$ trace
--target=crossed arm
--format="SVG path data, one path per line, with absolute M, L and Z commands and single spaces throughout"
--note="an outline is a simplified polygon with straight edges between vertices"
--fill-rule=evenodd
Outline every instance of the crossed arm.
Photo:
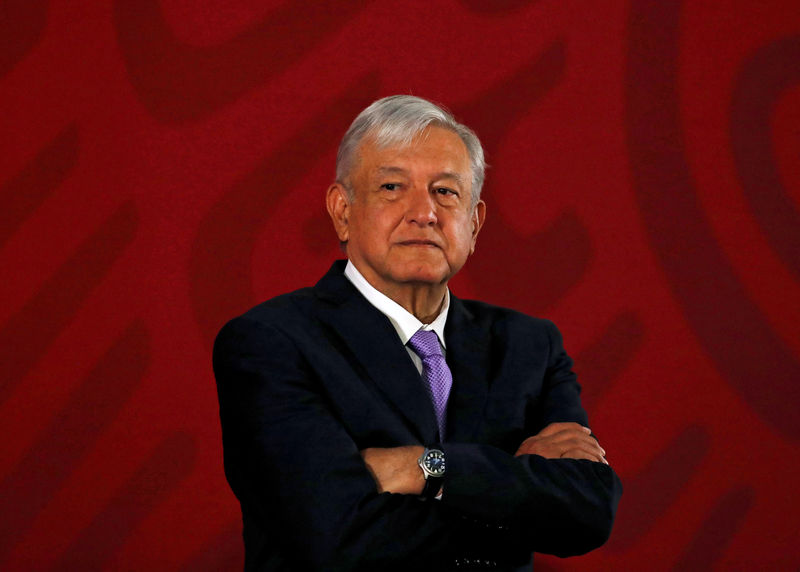
M 265 538 L 262 548 L 248 549 L 253 558 L 291 558 L 317 569 L 346 569 L 392 562 L 417 562 L 431 556 L 441 559 L 468 549 L 476 553 L 507 556 L 508 562 L 524 562 L 532 550 L 565 556 L 582 553 L 602 544 L 609 533 L 621 487 L 611 469 L 600 461 L 604 453 L 581 423 L 583 415 L 575 401 L 577 391 L 571 375 L 558 376 L 556 363 L 538 407 L 546 413 L 533 415 L 547 426 L 519 446 L 515 456 L 493 445 L 474 443 L 444 443 L 448 465 L 443 502 L 423 503 L 416 498 L 425 484 L 417 462 L 422 446 L 360 449 L 341 419 L 364 421 L 363 412 L 353 403 L 372 403 L 361 397 L 361 385 L 335 382 L 346 371 L 337 361 L 318 371 L 298 348 L 295 339 L 271 324 L 243 318 L 230 322 L 218 336 L 214 353 L 225 453 L 226 475 L 243 508 L 246 527 Z M 558 419 L 572 419 L 578 423 L 552 423 Z M 337 390 L 324 393 L 325 382 Z M 551 400 L 563 405 L 552 408 Z
M 550 423 L 537 434 L 525 439 L 516 451 L 515 456 L 528 455 L 538 455 L 547 459 L 567 458 L 572 459 L 581 459 L 608 464 L 605 458 L 606 452 L 592 435 L 589 428 L 573 422 Z M 417 463 L 424 450 L 422 446 L 405 446 L 392 448 L 369 448 L 361 451 L 362 457 L 376 482 L 379 492 L 386 492 L 402 494 L 421 494 L 425 483 L 422 472 Z

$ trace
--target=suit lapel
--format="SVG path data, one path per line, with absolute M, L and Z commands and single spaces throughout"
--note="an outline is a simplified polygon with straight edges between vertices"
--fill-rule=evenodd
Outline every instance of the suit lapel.
M 318 315 L 320 319 L 350 352 L 355 367 L 361 368 L 377 389 L 406 423 L 410 431 L 424 444 L 432 441 L 437 431 L 435 413 L 421 378 L 388 318 L 370 304 L 357 290 L 343 274 L 345 261 L 337 261 L 326 275 L 315 287 L 315 293 L 323 302 Z
M 448 407 L 448 441 L 465 442 L 472 441 L 484 414 L 488 390 L 490 370 L 490 335 L 486 328 L 482 328 L 460 300 L 451 294 L 450 308 L 445 329 L 445 334 L 447 345 L 447 362 L 453 375 L 453 386 Z

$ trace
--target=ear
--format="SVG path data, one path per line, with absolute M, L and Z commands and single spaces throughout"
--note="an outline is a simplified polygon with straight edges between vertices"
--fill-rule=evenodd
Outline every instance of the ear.
M 327 210 L 331 218 L 336 232 L 340 242 L 345 243 L 349 240 L 349 221 L 350 205 L 347 190 L 338 182 L 331 185 L 327 191 L 326 200 Z
M 471 243 L 470 254 L 474 253 L 478 234 L 484 223 L 486 212 L 486 206 L 484 200 L 479 200 L 475 206 L 471 215 L 472 229 L 472 241 Z

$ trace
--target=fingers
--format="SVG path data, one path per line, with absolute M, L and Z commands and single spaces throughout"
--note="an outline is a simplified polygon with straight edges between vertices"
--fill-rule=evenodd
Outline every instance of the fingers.
M 605 456 L 606 452 L 595 439 L 591 438 L 587 440 L 579 438 L 570 438 L 559 442 L 555 444 L 561 452 L 560 458 L 588 458 L 596 461 L 601 462 Z
M 598 445 L 596 441 L 587 441 L 579 439 L 568 439 L 557 442 L 542 439 L 525 443 L 516 451 L 515 456 L 526 454 L 536 454 L 548 458 L 585 458 L 588 456 L 595 460 L 600 461 L 605 455 L 605 451 Z M 580 451 L 584 454 L 579 457 L 575 457 L 571 452 Z
M 604 464 L 608 464 L 607 460 L 602 455 L 598 455 L 592 452 L 588 451 L 584 449 L 572 449 L 563 453 L 560 458 L 584 459 L 596 462 L 600 462 Z
M 605 450 L 601 447 L 596 439 L 590 435 L 583 433 L 578 433 L 571 430 L 557 433 L 549 438 L 550 442 L 554 445 L 562 446 L 562 450 L 566 450 L 572 447 L 580 447 L 584 446 L 597 451 L 602 455 L 605 455 Z
M 537 436 L 530 437 L 523 441 L 513 456 L 519 456 L 525 454 L 531 454 L 530 450 L 533 444 L 538 439 Z
M 585 459 L 607 464 L 605 458 L 606 452 L 592 435 L 589 429 L 576 423 L 552 423 L 536 435 L 528 438 L 520 446 L 515 455 L 534 454 L 550 459 L 565 458 Z
M 578 430 L 589 435 L 592 432 L 589 428 L 574 422 L 556 422 L 548 425 L 537 434 L 539 436 L 549 436 L 565 430 Z

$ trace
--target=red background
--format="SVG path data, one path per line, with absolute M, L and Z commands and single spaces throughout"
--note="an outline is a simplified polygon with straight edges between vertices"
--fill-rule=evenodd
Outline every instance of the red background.
M 560 326 L 580 376 L 591 421 L 626 487 L 613 536 L 605 548 L 572 561 L 538 557 L 540 569 L 796 569 L 800 564 L 798 462 L 800 345 L 800 10 L 795 0 L 709 1 L 489 1 L 291 3 L 248 0 L 16 0 L 0 5 L 0 362 L 3 372 L 0 393 L 0 566 L 5 570 L 238 570 L 242 561 L 238 507 L 224 480 L 210 345 L 222 322 L 267 297 L 316 282 L 339 251 L 322 203 L 339 138 L 357 112 L 379 96 L 408 92 L 444 103 L 482 136 L 490 165 L 485 194 L 489 215 L 475 255 L 452 285 L 455 292 L 551 318 Z

